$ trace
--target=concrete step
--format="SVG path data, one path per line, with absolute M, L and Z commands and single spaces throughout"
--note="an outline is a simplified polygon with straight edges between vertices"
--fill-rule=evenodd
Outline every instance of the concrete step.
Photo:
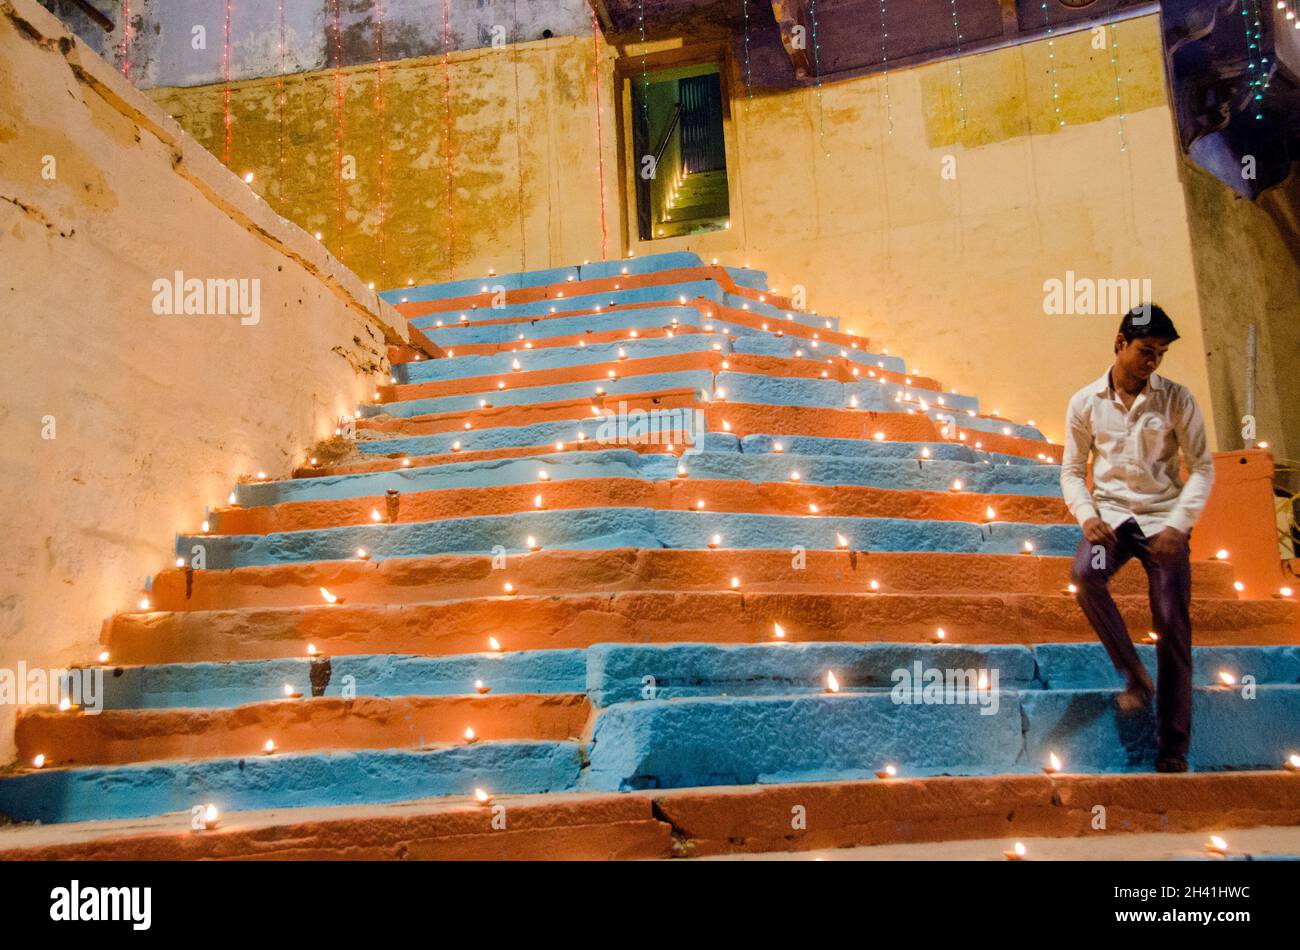
M 499 793 L 536 793 L 573 790 L 580 774 L 581 756 L 576 741 L 504 741 L 434 745 L 418 750 L 358 750 L 338 752 L 311 752 L 28 771 L 0 779 L 0 813 L 19 821 L 66 822 L 156 816 L 175 812 L 186 822 L 193 808 L 213 801 L 223 811 L 294 808 L 344 804 L 396 802 L 431 796 L 470 795 L 477 786 Z
M 496 796 L 492 809 L 465 799 L 428 799 L 389 805 L 352 805 L 255 812 L 224 812 L 215 830 L 192 832 L 188 814 L 159 818 L 0 828 L 0 860 L 183 860 L 254 858 L 329 860 L 565 860 L 694 857 L 913 843 L 999 839 L 994 859 L 1015 840 L 1027 840 L 1031 857 L 1038 853 L 1033 840 L 1064 837 L 1121 842 L 1152 832 L 1223 832 L 1266 824 L 1300 825 L 1300 783 L 1292 774 L 1269 771 L 1172 775 L 1138 774 L 910 778 L 888 782 L 875 780 L 633 792 Z M 1104 810 L 1105 824 L 1097 828 L 1098 805 Z
M 183 559 L 203 550 L 206 569 L 222 569 L 302 561 L 354 559 L 359 548 L 378 558 L 457 553 L 520 553 L 547 548 L 594 550 L 627 547 L 707 548 L 716 538 L 722 548 L 849 549 L 862 552 L 945 551 L 955 553 L 1013 554 L 1027 543 L 1043 555 L 1072 556 L 1082 535 L 1075 524 L 992 523 L 985 525 L 955 521 L 919 520 L 906 518 L 791 515 L 664 510 L 632 507 L 525 511 L 514 514 L 477 516 L 408 523 L 389 522 L 258 535 L 188 535 L 178 538 L 177 555 Z
M 769 643 L 779 622 L 792 642 L 929 642 L 942 626 L 950 643 L 1003 643 L 1090 642 L 1096 637 L 1071 597 L 1058 594 L 868 594 L 865 583 L 854 592 L 764 592 L 734 591 L 634 591 L 556 595 L 506 595 L 425 603 L 346 604 L 202 611 L 120 613 L 106 623 L 102 641 L 114 663 L 142 664 L 302 657 L 309 643 L 328 656 L 381 653 L 439 655 L 481 652 L 495 635 L 505 650 L 538 650 L 588 647 L 598 643 L 698 643 L 704 634 L 714 643 Z M 1199 645 L 1286 644 L 1294 640 L 1297 604 L 1278 600 L 1204 600 L 1192 601 L 1191 616 Z M 1116 601 L 1131 631 L 1152 629 L 1146 596 L 1121 594 Z
M 1115 690 L 961 690 L 944 695 L 942 685 L 925 700 L 919 683 L 914 691 L 901 690 L 903 701 L 886 690 L 817 695 L 695 697 L 618 703 L 601 711 L 596 720 L 584 782 L 589 789 L 617 790 L 863 778 L 892 764 L 905 775 L 956 774 L 985 775 L 1040 771 L 1054 753 L 1074 772 L 1151 770 L 1158 750 L 1152 713 L 1123 715 L 1114 706 Z M 1197 770 L 1279 769 L 1296 748 L 1300 727 L 1300 685 L 1259 685 L 1249 699 L 1227 688 L 1197 686 L 1193 692 L 1194 729 L 1188 759 Z
M 424 522 L 460 517 L 510 514 L 536 510 L 639 507 L 660 510 L 690 510 L 704 517 L 716 512 L 803 516 L 815 511 L 827 517 L 874 517 L 1003 524 L 1060 524 L 1072 521 L 1062 500 L 1041 496 L 885 489 L 852 485 L 837 486 L 786 482 L 751 482 L 732 479 L 692 478 L 655 481 L 628 477 L 594 477 L 509 485 L 403 492 L 397 505 L 390 505 L 385 495 L 287 503 L 267 507 L 223 508 L 210 515 L 213 535 L 246 535 L 334 528 L 347 525 L 373 525 L 376 511 L 386 524 Z M 997 522 L 990 522 L 986 513 L 993 508 Z
M 155 575 L 149 596 L 156 611 L 172 611 L 320 605 L 320 587 L 326 587 L 346 604 L 395 604 L 502 596 L 506 579 L 519 596 L 544 596 L 584 592 L 607 593 L 636 590 L 713 591 L 728 588 L 732 577 L 742 577 L 746 593 L 869 591 L 873 579 L 882 594 L 1038 594 L 1068 597 L 1071 559 L 1062 557 L 921 553 L 810 551 L 798 562 L 787 551 L 765 550 L 704 551 L 660 548 L 625 548 L 600 551 L 550 550 L 498 560 L 486 555 L 439 555 L 426 557 L 295 563 L 221 571 L 168 568 Z M 1235 599 L 1233 567 L 1229 561 L 1192 562 L 1194 599 Z M 1111 591 L 1122 596 L 1145 595 L 1148 581 L 1139 563 L 1129 562 L 1111 580 Z
M 48 708 L 24 711 L 17 720 L 16 737 L 19 762 L 31 763 L 36 755 L 45 755 L 45 768 L 266 755 L 266 741 L 274 742 L 273 755 L 324 750 L 421 748 L 464 741 L 466 728 L 472 728 L 477 741 L 563 740 L 581 737 L 590 715 L 590 705 L 582 694 L 518 694 L 474 695 L 461 696 L 360 697 L 353 699 L 326 697 L 287 698 L 220 709 L 110 710 L 94 714 L 72 715 Z

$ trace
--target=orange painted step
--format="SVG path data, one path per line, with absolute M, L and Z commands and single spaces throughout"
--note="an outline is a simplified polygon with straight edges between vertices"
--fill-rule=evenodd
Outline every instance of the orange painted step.
M 910 379 L 913 386 L 928 388 L 926 378 L 907 376 L 882 369 L 862 370 L 855 376 L 852 366 L 842 359 L 827 360 L 816 358 L 816 353 L 804 358 L 789 358 L 760 354 L 734 353 L 710 350 L 587 363 L 533 370 L 508 371 L 475 377 L 464 377 L 426 382 L 377 386 L 381 404 L 393 402 L 474 393 L 489 394 L 523 388 L 581 382 L 599 383 L 610 378 L 611 371 L 618 378 L 629 378 L 657 373 L 702 370 L 718 373 L 725 371 L 785 378 L 827 379 L 844 383 L 882 378 L 901 384 Z
M 150 597 L 156 611 L 319 605 L 321 586 L 350 603 L 392 604 L 503 596 L 507 580 L 520 596 L 639 590 L 712 591 L 727 589 L 733 576 L 743 577 L 747 592 L 867 590 L 873 578 L 884 593 L 1032 593 L 1065 595 L 1070 579 L 1070 559 L 1062 557 L 931 552 L 854 552 L 808 551 L 800 568 L 787 550 L 705 550 L 642 548 L 625 548 L 589 551 L 568 549 L 507 556 L 500 571 L 488 555 L 447 554 L 408 558 L 290 563 L 212 571 L 168 568 L 155 575 Z M 1193 561 L 1193 597 L 1236 598 L 1231 562 Z M 1130 561 L 1112 579 L 1111 589 L 1117 594 L 1138 595 L 1146 592 L 1147 580 L 1139 564 Z
M 996 521 L 1044 524 L 1073 523 L 1061 498 L 1020 495 L 995 495 L 797 483 L 688 478 L 654 482 L 630 478 L 612 477 L 401 493 L 395 516 L 384 496 L 282 503 L 276 506 L 217 509 L 214 533 L 225 535 L 261 534 L 373 523 L 372 511 L 382 512 L 386 523 L 407 523 L 542 510 L 639 507 L 667 510 L 692 510 L 701 512 L 701 539 L 708 537 L 707 512 L 724 512 L 784 515 L 809 515 L 814 504 L 821 515 L 951 521 L 984 523 L 988 507 L 994 507 Z
M 1065 594 L 869 594 L 862 592 L 752 592 L 742 591 L 638 591 L 542 596 L 513 596 L 390 605 L 347 604 L 207 611 L 122 613 L 108 620 L 101 640 L 116 664 L 138 664 L 302 657 L 309 642 L 328 655 L 387 653 L 446 655 L 486 651 L 488 636 L 495 636 L 505 650 L 580 648 L 599 643 L 771 643 L 774 621 L 783 624 L 791 642 L 927 642 L 941 625 L 949 643 L 998 643 L 1089 642 L 1096 637 L 1073 599 Z M 1193 600 L 1191 615 L 1198 645 L 1294 644 L 1298 606 L 1293 601 Z M 1132 631 L 1151 629 L 1147 597 L 1128 595 L 1115 598 Z
M 567 793 L 551 795 L 499 796 L 494 802 L 507 808 L 507 828 L 492 825 L 497 812 L 461 798 L 378 805 L 343 806 L 225 814 L 218 828 L 200 833 L 189 832 L 189 814 L 118 822 L 86 822 L 54 826 L 0 829 L 0 860 L 131 860 L 241 859 L 312 860 L 597 860 L 666 857 L 672 852 L 671 827 L 655 817 L 651 798 L 633 795 Z
M 47 767 L 120 764 L 155 760 L 250 756 L 264 754 L 264 743 L 271 738 L 280 753 L 332 749 L 397 749 L 463 741 L 466 726 L 473 728 L 479 740 L 564 740 L 582 736 L 592 709 L 584 694 L 490 694 L 463 696 L 358 697 L 351 700 L 329 697 L 276 700 L 230 708 L 188 709 L 108 710 L 96 715 L 72 715 L 38 708 L 21 713 L 15 732 L 19 761 L 29 761 L 37 754 L 47 754 Z
M 1285 772 L 1225 772 L 1172 775 L 1010 775 L 782 784 L 605 793 L 499 796 L 510 817 L 507 830 L 492 827 L 493 811 L 461 799 L 226 814 L 214 831 L 189 832 L 187 816 L 0 829 L 0 860 L 372 859 L 579 860 L 687 857 L 918 842 L 984 839 L 1025 840 L 1032 851 L 1032 838 L 1200 831 L 1300 823 L 1300 781 Z M 793 807 L 802 806 L 809 818 L 806 829 L 791 828 Z M 1094 828 L 1095 806 L 1106 807 L 1106 829 Z

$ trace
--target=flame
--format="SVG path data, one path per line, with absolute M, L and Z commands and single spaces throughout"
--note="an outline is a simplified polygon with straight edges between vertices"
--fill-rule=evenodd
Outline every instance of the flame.
M 843 534 L 836 533 L 837 548 L 846 548 L 848 545 L 848 540 Z
M 986 506 L 985 516 L 989 520 L 993 520 L 996 516 L 996 512 L 992 506 Z
M 880 583 L 877 579 L 873 579 L 869 582 L 869 586 L 872 591 L 879 591 L 880 587 Z
M 474 796 L 477 801 L 482 804 L 488 804 L 491 800 L 491 796 L 488 792 L 481 788 L 474 788 Z
M 337 596 L 332 594 L 326 587 L 320 587 L 319 591 L 323 599 L 330 604 L 335 604 L 338 600 Z
M 989 688 L 989 679 L 986 671 L 981 670 L 979 674 L 977 688 L 981 690 L 985 690 Z
M 295 691 L 294 690 L 292 684 L 286 683 L 283 688 L 284 695 L 287 697 L 292 698 Z
M 382 516 L 377 508 L 372 508 L 370 517 L 373 522 L 379 522 L 382 520 Z
M 732 576 L 731 580 L 730 585 L 732 589 L 738 589 L 741 583 L 739 577 Z
M 1224 549 L 1219 549 L 1216 553 L 1215 558 L 1222 560 L 1226 560 L 1229 558 L 1229 554 L 1228 550 Z
M 263 748 L 265 753 L 272 753 L 276 750 L 276 746 L 274 740 L 268 739 L 265 743 Z
M 774 622 L 773 627 L 773 636 L 777 639 L 784 639 L 786 636 L 786 632 L 782 625 Z
M 33 760 L 33 768 L 39 769 L 43 767 L 46 761 L 46 756 L 43 754 L 37 754 Z
M 1059 772 L 1062 767 L 1062 763 L 1059 757 L 1053 752 L 1049 754 L 1049 761 L 1050 769 L 1054 772 Z
M 464 734 L 464 738 L 466 742 L 474 742 L 476 739 L 476 734 L 472 727 L 466 727 Z
M 1220 852 L 1225 852 L 1228 848 L 1228 844 L 1224 838 L 1216 835 L 1211 835 L 1207 847 L 1208 849 Z
M 828 692 L 834 693 L 838 693 L 840 689 L 840 685 L 838 680 L 832 671 L 828 671 L 826 677 L 826 688 Z
M 1296 769 L 1300 769 L 1300 754 L 1291 754 L 1287 760 L 1291 768 Z
M 1017 856 L 1022 857 L 1026 854 L 1026 849 L 1022 842 L 1016 842 L 1013 849 L 1014 852 Z
M 211 828 L 215 826 L 219 820 L 220 815 L 219 811 L 214 804 L 209 803 L 204 810 L 204 814 L 203 821 L 205 828 Z
M 942 640 L 946 639 L 946 631 L 941 627 L 937 627 L 935 636 L 937 640 Z
M 306 650 L 308 656 L 313 656 L 313 657 L 317 655 L 317 649 L 314 643 L 308 643 Z

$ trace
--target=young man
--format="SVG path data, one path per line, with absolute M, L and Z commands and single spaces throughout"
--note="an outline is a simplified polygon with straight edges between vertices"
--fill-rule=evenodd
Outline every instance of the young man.
M 1128 686 L 1115 701 L 1124 713 L 1146 708 L 1155 693 L 1158 724 L 1157 772 L 1186 772 L 1191 724 L 1191 659 L 1189 534 L 1208 500 L 1213 480 L 1213 463 L 1200 410 L 1188 389 L 1154 373 L 1178 333 L 1162 308 L 1147 304 L 1125 314 L 1114 343 L 1115 361 L 1105 374 L 1075 394 L 1069 403 L 1061 477 L 1063 497 L 1085 534 L 1073 561 L 1072 575 L 1078 590 L 1076 599 Z M 1147 573 L 1151 611 L 1157 636 L 1158 686 L 1154 687 L 1132 643 L 1124 621 L 1108 590 L 1108 579 L 1133 556 L 1139 559 Z M 1089 491 L 1085 478 L 1092 453 L 1093 490 Z M 1190 473 L 1184 484 L 1180 471 L 1180 450 Z

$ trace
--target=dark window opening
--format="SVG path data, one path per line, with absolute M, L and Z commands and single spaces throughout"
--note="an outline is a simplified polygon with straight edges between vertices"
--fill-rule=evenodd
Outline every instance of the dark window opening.
M 720 76 L 716 66 L 671 70 L 632 78 L 633 144 L 637 158 L 636 175 L 637 217 L 640 239 L 649 240 L 720 230 L 728 227 L 729 203 Z

